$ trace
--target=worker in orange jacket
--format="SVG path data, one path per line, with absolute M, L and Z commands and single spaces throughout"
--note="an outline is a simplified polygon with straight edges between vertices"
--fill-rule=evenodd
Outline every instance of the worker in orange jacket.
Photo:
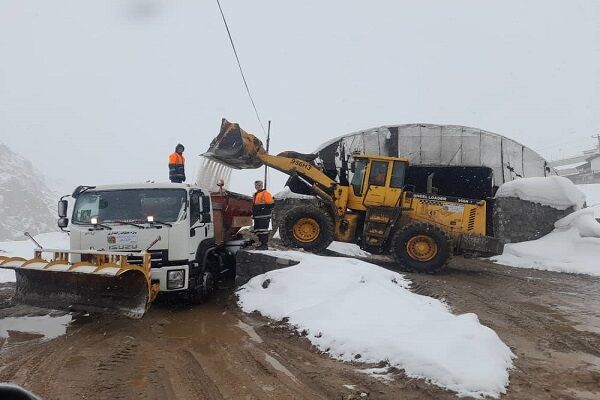
M 172 183 L 181 183 L 186 180 L 185 171 L 185 159 L 183 155 L 184 150 L 184 146 L 181 144 L 177 144 L 175 151 L 169 157 L 169 178 Z
M 274 206 L 273 196 L 264 188 L 262 181 L 259 180 L 254 182 L 256 191 L 253 197 L 253 209 L 254 231 L 257 235 L 261 245 L 256 250 L 268 250 L 269 228 L 271 213 Z

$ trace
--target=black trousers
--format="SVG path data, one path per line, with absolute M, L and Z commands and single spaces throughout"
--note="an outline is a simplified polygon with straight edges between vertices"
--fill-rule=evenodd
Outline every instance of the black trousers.
M 254 227 L 254 231 L 257 235 L 259 240 L 262 245 L 267 245 L 269 238 L 269 226 L 271 218 L 271 211 L 274 205 L 268 204 L 264 204 L 262 205 L 256 205 L 253 207 Z

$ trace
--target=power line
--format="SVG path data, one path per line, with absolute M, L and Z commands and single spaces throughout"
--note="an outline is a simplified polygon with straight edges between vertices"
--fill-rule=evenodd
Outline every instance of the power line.
M 216 0 L 218 6 L 225 26 L 227 31 L 228 36 L 234 53 L 245 88 L 249 97 L 257 118 L 260 125 L 264 134 L 266 135 L 266 131 L 258 112 L 256 105 L 250 90 L 237 53 L 228 24 L 225 17 L 219 0 Z

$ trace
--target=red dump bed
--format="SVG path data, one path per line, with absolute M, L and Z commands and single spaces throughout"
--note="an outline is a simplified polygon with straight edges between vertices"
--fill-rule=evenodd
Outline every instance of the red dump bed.
M 221 244 L 229 240 L 233 240 L 240 229 L 245 226 L 250 226 L 252 222 L 252 197 L 224 190 L 217 192 L 212 192 L 211 194 L 215 231 L 215 240 L 217 244 Z

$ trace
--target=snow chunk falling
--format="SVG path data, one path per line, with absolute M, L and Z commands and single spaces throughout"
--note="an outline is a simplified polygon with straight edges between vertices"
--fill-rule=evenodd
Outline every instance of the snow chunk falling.
M 271 255 L 300 261 L 298 265 L 265 273 L 252 279 L 237 292 L 239 306 L 246 312 L 258 311 L 265 316 L 277 320 L 288 318 L 290 324 L 300 331 L 308 331 L 307 338 L 317 347 L 336 359 L 374 363 L 386 361 L 392 366 L 403 369 L 408 376 L 426 379 L 434 384 L 467 396 L 489 396 L 496 397 L 505 392 L 514 355 L 493 330 L 480 324 L 475 314 L 453 315 L 446 304 L 436 299 L 412 293 L 409 289 L 410 282 L 400 274 L 356 259 L 336 257 L 332 258 L 291 251 L 266 251 Z
M 505 183 L 499 187 L 495 197 L 515 197 L 524 200 L 550 206 L 557 209 L 562 210 L 572 207 L 576 210 L 581 209 L 586 201 L 585 196 L 568 178 L 557 176 L 551 176 L 547 177 L 541 177 L 521 178 Z
M 223 179 L 225 188 L 229 187 L 231 178 L 232 170 L 231 168 L 205 157 L 201 156 L 197 175 L 196 184 L 202 188 L 206 188 L 212 191 L 218 191 L 217 180 Z

